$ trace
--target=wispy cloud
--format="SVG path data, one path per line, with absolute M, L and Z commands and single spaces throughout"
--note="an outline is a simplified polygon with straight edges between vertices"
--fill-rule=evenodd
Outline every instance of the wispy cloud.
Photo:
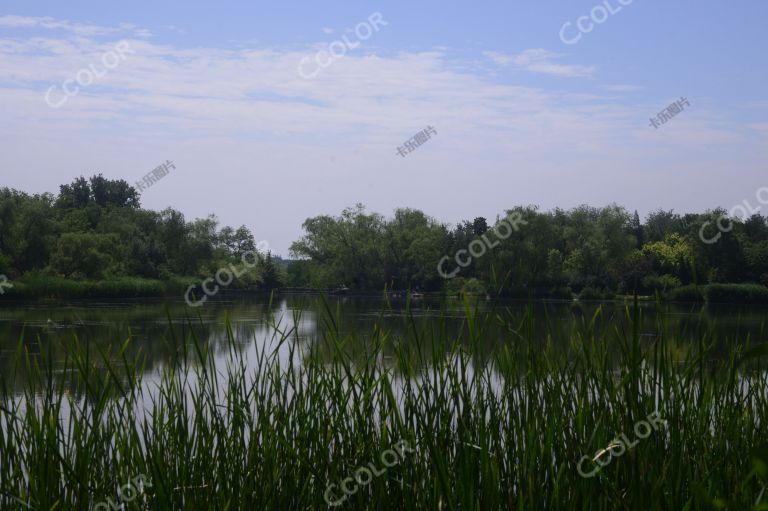
M 593 76 L 595 70 L 595 66 L 569 65 L 554 62 L 562 56 L 544 49 L 539 48 L 537 49 L 528 49 L 516 54 L 507 54 L 488 51 L 483 54 L 498 65 L 503 66 L 513 65 L 527 70 L 531 72 L 563 77 L 589 77 Z
M 609 84 L 603 86 L 604 89 L 613 92 L 635 92 L 639 91 L 643 89 L 643 87 L 634 85 L 624 84 Z
M 489 81 L 485 75 L 457 67 L 446 52 L 348 53 L 311 81 L 300 78 L 297 64 L 317 51 L 313 46 L 303 51 L 275 48 L 261 49 L 180 48 L 137 39 L 128 39 L 133 52 L 119 67 L 83 90 L 55 112 L 46 106 L 43 96 L 50 85 L 56 87 L 51 96 L 62 97 L 61 84 L 115 45 L 83 37 L 72 39 L 0 38 L 0 81 L 4 81 L 7 117 L 45 119 L 50 123 L 84 124 L 110 117 L 142 132 L 148 126 L 171 135 L 217 132 L 223 137 L 252 133 L 278 137 L 290 134 L 331 137 L 355 132 L 355 138 L 379 145 L 385 140 L 399 140 L 415 126 L 438 123 L 455 125 L 481 147 L 508 139 L 510 132 L 519 143 L 512 144 L 518 152 L 533 152 L 550 146 L 556 138 L 561 149 L 581 151 L 593 144 L 590 140 L 632 130 L 645 115 L 647 106 L 621 104 L 609 95 L 601 96 L 599 84 L 592 91 L 573 93 Z M 496 62 L 559 76 L 590 76 L 592 67 L 553 64 L 556 55 L 540 49 L 510 55 L 487 53 Z M 141 30 L 135 26 L 121 25 L 120 30 Z M 512 148 L 508 141 L 499 145 Z
M 130 23 L 124 23 L 117 27 L 108 27 L 85 23 L 79 23 L 56 19 L 51 17 L 36 17 L 12 15 L 2 15 L 0 18 L 0 27 L 15 29 L 37 29 L 60 30 L 70 32 L 80 36 L 90 37 L 95 36 L 111 35 L 121 33 L 130 33 L 137 37 L 147 37 L 151 36 L 151 32 L 145 29 L 141 29 Z
M 670 192 L 722 167 L 762 168 L 766 155 L 763 125 L 756 124 L 744 138 L 742 125 L 723 118 L 689 116 L 659 134 L 647 128 L 647 116 L 664 102 L 652 97 L 630 102 L 604 88 L 597 79 L 578 83 L 574 90 L 567 90 L 568 81 L 536 86 L 517 83 L 514 76 L 490 76 L 484 66 L 464 66 L 465 58 L 449 49 L 416 52 L 367 46 L 337 59 L 313 80 L 301 79 L 297 64 L 308 56 L 312 66 L 318 45 L 300 49 L 266 45 L 246 48 L 199 46 L 188 48 L 123 35 L 137 27 L 124 25 L 90 36 L 44 31 L 21 36 L 0 35 L 0 138 L 3 142 L 0 163 L 11 186 L 39 190 L 96 168 L 113 177 L 138 178 L 159 162 L 172 158 L 186 173 L 167 194 L 147 194 L 145 205 L 160 209 L 172 205 L 201 218 L 215 210 L 225 223 L 242 224 L 243 204 L 249 204 L 248 218 L 267 218 L 284 204 L 284 196 L 267 192 L 254 202 L 254 190 L 291 190 L 295 206 L 258 234 L 284 248 L 299 235 L 298 227 L 306 217 L 339 210 L 358 199 L 379 212 L 411 203 L 445 218 L 455 218 L 457 203 L 470 210 L 500 211 L 511 203 L 545 197 L 549 205 L 568 205 L 574 200 L 602 203 L 638 198 L 638 190 L 647 190 L 650 204 L 658 204 L 657 175 L 677 175 Z M 54 102 L 63 97 L 62 82 L 92 64 L 101 69 L 101 56 L 124 38 L 134 53 L 56 110 L 45 104 L 46 89 L 55 85 Z M 528 50 L 518 54 L 487 54 L 500 64 L 561 76 L 590 76 L 592 68 L 558 64 L 558 56 L 542 50 Z M 416 157 L 402 160 L 396 155 L 396 146 L 426 125 L 435 126 L 440 136 Z M 494 184 L 469 198 L 462 183 L 469 171 Z M 219 183 L 238 184 L 199 200 L 200 192 Z M 432 203 L 427 198 L 448 175 L 452 185 L 441 186 Z M 741 144 L 738 151 L 721 150 L 729 144 Z

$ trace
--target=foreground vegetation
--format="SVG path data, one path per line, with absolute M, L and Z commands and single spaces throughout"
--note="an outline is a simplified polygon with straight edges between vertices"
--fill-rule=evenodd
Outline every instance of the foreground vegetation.
M 138 493 L 128 509 L 322 509 L 330 507 L 325 496 L 331 484 L 337 509 L 581 509 L 585 510 L 712 509 L 768 509 L 763 489 L 768 480 L 765 427 L 768 411 L 768 386 L 764 370 L 765 346 L 735 346 L 726 355 L 713 349 L 715 339 L 704 339 L 696 346 L 676 344 L 676 334 L 660 319 L 654 340 L 641 342 L 639 307 L 625 309 L 631 329 L 600 337 L 594 331 L 601 311 L 572 328 L 569 351 L 532 342 L 536 328 L 553 333 L 561 324 L 534 321 L 531 312 L 500 310 L 481 313 L 467 301 L 465 325 L 458 338 L 447 338 L 442 320 L 417 319 L 405 310 L 406 334 L 394 335 L 382 328 L 385 310 L 369 336 L 349 338 L 337 312 L 325 305 L 317 339 L 305 341 L 292 326 L 300 317 L 271 319 L 275 335 L 269 343 L 235 338 L 231 328 L 225 348 L 196 339 L 197 325 L 170 325 L 166 345 L 169 360 L 159 375 L 143 375 L 141 353 L 133 350 L 130 337 L 116 353 L 73 339 L 64 346 L 40 346 L 28 339 L 19 340 L 13 371 L 3 373 L 0 388 L 0 507 L 7 509 L 86 509 L 108 499 L 118 502 L 118 488 L 141 475 L 148 484 L 136 483 Z M 589 478 L 581 476 L 578 466 L 589 473 L 597 465 L 590 460 L 623 432 L 633 438 L 636 423 L 655 411 L 667 423 Z M 382 454 L 404 441 L 409 447 L 398 462 L 339 502 L 341 483 L 362 467 L 381 466 Z M 505 333 L 492 348 L 484 349 L 486 337 L 502 326 Z M 51 362 L 64 349 L 66 361 Z M 23 388 L 13 388 L 23 371 Z

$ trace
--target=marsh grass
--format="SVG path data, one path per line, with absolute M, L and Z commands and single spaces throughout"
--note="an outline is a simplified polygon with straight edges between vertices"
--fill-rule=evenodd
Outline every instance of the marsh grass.
M 3 509 L 87 509 L 108 498 L 116 500 L 117 488 L 141 473 L 152 483 L 127 509 L 325 509 L 324 491 L 373 461 L 402 439 L 416 450 L 344 501 L 337 509 L 427 509 L 431 510 L 550 509 L 616 510 L 752 509 L 768 476 L 765 451 L 768 396 L 762 358 L 766 348 L 735 345 L 724 360 L 707 357 L 715 340 L 704 338 L 681 359 L 672 348 L 675 334 L 661 319 L 655 340 L 641 343 L 639 307 L 626 307 L 629 329 L 595 334 L 601 310 L 571 329 L 569 350 L 533 341 L 536 328 L 555 336 L 561 326 L 551 321 L 535 322 L 531 309 L 521 313 L 498 308 L 483 312 L 470 301 L 465 302 L 465 320 L 460 337 L 448 337 L 444 319 L 419 319 L 406 308 L 404 333 L 394 334 L 382 328 L 383 314 L 364 340 L 345 335 L 340 312 L 324 300 L 317 340 L 307 344 L 293 327 L 301 317 L 270 319 L 274 337 L 246 354 L 228 324 L 228 349 L 223 353 L 197 337 L 194 319 L 183 329 L 170 322 L 167 349 L 174 354 L 158 374 L 144 374 L 141 352 L 129 357 L 130 337 L 116 349 L 81 344 L 75 336 L 63 348 L 67 355 L 53 358 L 51 346 L 30 357 L 23 335 L 17 346 L 12 374 L 3 374 L 0 385 L 0 503 Z M 655 432 L 591 478 L 581 477 L 575 468 L 582 455 L 593 455 L 654 410 L 667 422 L 667 429 Z M 504 333 L 491 351 L 483 340 L 500 332 Z M 15 383 L 19 371 L 25 372 L 21 389 Z
M 181 296 L 188 285 L 195 278 L 174 277 L 170 279 L 163 280 L 134 277 L 117 277 L 98 280 L 78 280 L 35 273 L 31 273 L 13 281 L 14 287 L 4 293 L 7 299 L 56 298 L 120 298 L 143 297 L 158 297 L 172 295 Z

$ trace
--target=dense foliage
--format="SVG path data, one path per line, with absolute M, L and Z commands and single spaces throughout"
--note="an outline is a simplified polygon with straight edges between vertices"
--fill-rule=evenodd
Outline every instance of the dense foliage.
M 688 299 L 722 299 L 726 301 L 764 301 L 768 279 L 768 226 L 766 217 L 756 214 L 745 220 L 722 221 L 723 210 L 680 216 L 671 211 L 655 210 L 644 221 L 616 204 L 601 208 L 582 206 L 569 210 L 540 211 L 534 206 L 514 207 L 492 224 L 482 216 L 450 227 L 415 209 L 397 209 L 391 219 L 368 211 L 360 204 L 336 216 L 322 215 L 304 221 L 304 235 L 290 247 L 293 260 L 287 270 L 270 256 L 261 259 L 258 268 L 232 283 L 235 288 L 315 287 L 322 288 L 348 287 L 360 291 L 379 291 L 383 289 L 487 293 L 512 296 L 580 297 L 586 299 L 605 299 L 621 293 L 661 294 Z M 109 288 L 110 294 L 162 293 L 168 286 L 156 283 L 214 275 L 218 269 L 241 260 L 243 254 L 256 249 L 253 236 L 246 227 L 220 227 L 215 216 L 187 222 L 182 213 L 171 208 L 158 212 L 141 209 L 138 192 L 123 180 L 111 181 L 99 175 L 60 186 L 60 194 L 29 194 L 6 188 L 0 189 L 0 273 L 17 282 L 16 292 L 43 293 L 52 286 L 82 296 L 102 294 L 103 287 L 72 288 L 71 282 L 120 281 Z M 495 232 L 512 214 L 522 219 L 515 229 Z M 749 288 L 710 288 L 706 286 L 724 284 L 755 284 Z M 730 229 L 718 231 L 718 221 Z M 469 262 L 464 268 L 457 261 Z
M 633 214 L 616 205 L 600 208 L 581 206 L 568 211 L 559 209 L 543 212 L 532 206 L 512 208 L 492 226 L 482 217 L 451 227 L 440 223 L 418 210 L 398 209 L 391 220 L 367 211 L 359 203 L 356 208 L 345 209 L 339 217 L 321 216 L 308 219 L 304 224 L 305 235 L 291 246 L 292 255 L 300 259 L 288 270 L 291 284 L 330 287 L 343 284 L 357 289 L 380 290 L 386 285 L 395 289 L 439 290 L 444 286 L 451 290 L 512 294 L 525 290 L 548 296 L 569 296 L 571 291 L 588 298 L 604 298 L 616 293 L 665 293 L 682 286 L 721 283 L 756 283 L 762 290 L 768 281 L 768 225 L 765 218 L 757 213 L 745 221 L 732 219 L 733 229 L 717 233 L 717 221 L 726 212 L 718 210 L 680 216 L 671 211 L 654 211 L 642 223 L 637 212 Z M 461 269 L 453 256 L 484 237 L 488 242 L 482 256 L 473 258 L 467 267 Z M 510 215 L 517 215 L 525 221 L 504 240 L 492 231 Z M 445 279 L 438 272 L 438 264 L 445 255 L 443 274 L 450 274 L 459 269 L 454 278 Z M 470 255 L 464 252 L 459 260 L 466 261 Z M 475 245 L 475 254 L 483 251 Z
M 257 248 L 252 234 L 244 225 L 236 229 L 226 226 L 219 229 L 216 216 L 186 222 L 183 214 L 171 208 L 158 212 L 141 209 L 138 192 L 123 180 L 112 181 L 97 175 L 87 180 L 82 177 L 67 185 L 62 185 L 58 197 L 48 193 L 32 195 L 7 188 L 0 189 L 0 273 L 18 281 L 15 289 L 37 288 L 44 283 L 60 283 L 62 290 L 69 282 L 90 280 L 119 282 L 125 284 L 115 289 L 117 295 L 123 286 L 129 290 L 146 279 L 167 281 L 180 276 L 209 276 L 224 266 L 240 261 L 244 254 Z M 231 285 L 240 287 L 261 285 L 264 264 L 273 269 L 274 264 L 269 257 L 262 260 L 259 268 L 244 275 Z M 282 275 L 272 275 L 270 285 L 275 286 L 281 283 Z M 142 286 L 151 290 L 156 283 Z

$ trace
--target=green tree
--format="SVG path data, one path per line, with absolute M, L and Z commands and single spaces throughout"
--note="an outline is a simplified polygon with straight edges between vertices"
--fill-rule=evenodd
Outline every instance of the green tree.
M 269 290 L 285 286 L 285 277 L 282 271 L 274 262 L 271 252 L 268 252 L 266 257 L 260 259 L 259 267 L 260 269 L 263 288 Z
M 363 204 L 358 204 L 353 208 L 346 208 L 338 218 L 324 215 L 307 219 L 303 224 L 305 235 L 291 245 L 290 252 L 295 258 L 312 260 L 311 275 L 313 286 L 322 287 L 334 287 L 340 285 L 348 285 L 356 289 L 382 289 L 385 284 L 380 243 L 384 230 L 384 221 L 380 214 L 366 214 Z
M 397 209 L 392 220 L 385 223 L 383 238 L 380 242 L 384 263 L 384 278 L 393 289 L 407 289 L 438 290 L 442 283 L 436 268 L 438 262 L 444 255 L 448 240 L 448 233 L 446 227 L 417 209 Z
M 109 235 L 85 233 L 63 233 L 58 241 L 56 252 L 52 255 L 51 266 L 56 272 L 65 277 L 85 277 L 94 279 L 102 277 L 114 260 L 113 250 L 116 244 L 117 238 L 113 235 Z
M 138 208 L 140 205 L 138 192 L 124 180 L 108 180 L 103 177 L 101 173 L 90 178 L 90 188 L 93 200 L 96 204 L 102 207 L 112 206 L 117 207 L 123 207 Z
M 60 185 L 60 191 L 56 206 L 62 208 L 83 208 L 89 204 L 91 200 L 91 190 L 88 182 L 82 175 L 68 185 Z

